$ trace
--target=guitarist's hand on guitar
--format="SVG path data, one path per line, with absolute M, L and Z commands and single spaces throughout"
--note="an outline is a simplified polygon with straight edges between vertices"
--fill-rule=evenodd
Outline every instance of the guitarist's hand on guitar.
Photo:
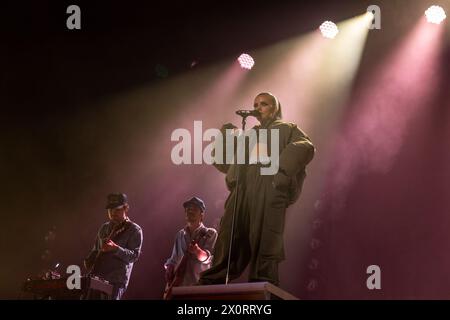
M 188 252 L 194 255 L 200 261 L 205 261 L 208 259 L 208 255 L 206 251 L 202 250 L 198 245 L 197 243 L 191 243 L 188 248 Z
M 118 246 L 118 245 L 111 240 L 109 240 L 102 246 L 101 251 L 104 252 L 109 252 L 117 250 Z

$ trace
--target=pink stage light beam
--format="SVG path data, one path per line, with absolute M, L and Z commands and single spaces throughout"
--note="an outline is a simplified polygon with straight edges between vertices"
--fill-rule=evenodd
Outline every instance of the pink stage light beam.
M 442 47 L 442 40 L 443 28 L 436 28 L 422 20 L 410 33 L 405 39 L 379 67 L 370 78 L 365 80 L 365 84 L 354 97 L 351 102 L 351 112 L 343 124 L 342 131 L 336 138 L 333 159 L 331 166 L 328 187 L 335 194 L 334 201 L 338 209 L 345 201 L 347 190 L 359 174 L 370 172 L 388 173 L 392 166 L 407 136 L 410 124 L 427 112 L 427 107 L 435 95 L 440 77 L 440 55 Z

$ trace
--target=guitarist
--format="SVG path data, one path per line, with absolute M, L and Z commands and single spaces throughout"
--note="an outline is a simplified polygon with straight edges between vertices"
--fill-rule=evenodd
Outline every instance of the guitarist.
M 189 286 L 197 283 L 201 272 L 209 268 L 212 261 L 212 253 L 217 237 L 217 231 L 212 228 L 204 227 L 203 220 L 206 209 L 204 202 L 199 197 L 193 197 L 182 204 L 186 215 L 186 226 L 177 233 L 171 256 L 166 262 L 164 266 L 166 271 L 165 274 L 168 287 L 173 286 Z
M 134 263 L 138 260 L 141 250 L 143 235 L 141 227 L 130 220 L 128 216 L 129 206 L 126 194 L 108 194 L 106 207 L 109 220 L 101 226 L 98 232 L 94 246 L 84 263 L 89 275 L 97 276 L 110 282 L 113 286 L 113 290 L 112 299 L 119 301 L 125 292 L 128 285 Z

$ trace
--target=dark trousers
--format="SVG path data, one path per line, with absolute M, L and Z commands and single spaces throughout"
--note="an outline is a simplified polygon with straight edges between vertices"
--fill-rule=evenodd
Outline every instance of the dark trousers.
M 109 296 L 104 293 L 97 290 L 89 290 L 86 295 L 86 296 L 81 299 L 86 300 L 121 300 L 122 297 L 126 290 L 126 286 L 124 284 L 118 283 L 114 283 L 116 284 L 112 284 L 113 288 L 111 296 Z
M 234 279 L 240 276 L 250 262 L 249 281 L 267 281 L 279 286 L 278 269 L 278 263 L 284 259 L 283 235 L 285 216 L 288 200 L 287 194 L 273 187 L 273 176 L 264 176 L 260 174 L 260 166 L 249 165 L 242 176 L 243 180 L 238 192 L 233 189 L 225 205 L 225 212 L 222 218 L 217 241 L 215 247 L 212 267 L 201 274 L 200 284 L 215 284 L 224 283 L 227 270 L 229 248 L 232 224 L 234 201 L 238 197 L 233 241 L 229 274 L 230 280 Z

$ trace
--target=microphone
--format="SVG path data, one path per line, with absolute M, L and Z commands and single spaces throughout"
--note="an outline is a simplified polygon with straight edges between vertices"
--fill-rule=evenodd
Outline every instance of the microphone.
M 242 117 L 246 117 L 251 116 L 257 117 L 260 113 L 256 110 L 239 110 L 235 112 L 237 113 L 236 114 Z

